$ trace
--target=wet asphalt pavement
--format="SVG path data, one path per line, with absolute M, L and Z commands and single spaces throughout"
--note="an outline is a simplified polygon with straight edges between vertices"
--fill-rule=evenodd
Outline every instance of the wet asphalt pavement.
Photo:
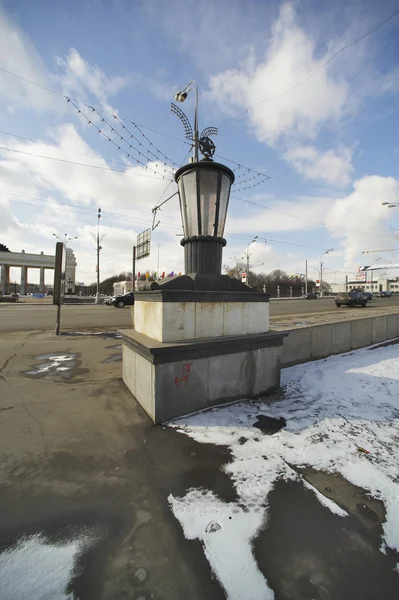
M 55 568 L 48 575 L 45 568 L 68 541 L 83 540 L 74 558 L 65 591 L 75 600 L 122 600 L 221 599 L 227 597 L 211 570 L 200 541 L 186 539 L 180 525 L 170 509 L 167 498 L 184 496 L 191 487 L 210 490 L 226 503 L 237 502 L 237 491 L 223 468 L 232 460 L 228 447 L 200 443 L 173 429 L 152 424 L 122 383 L 119 342 L 111 336 L 61 336 L 33 333 L 3 336 L 0 343 L 0 573 L 3 559 L 25 540 L 41 540 L 32 572 L 19 557 L 17 579 L 25 582 L 24 592 L 17 595 L 6 585 L 7 577 L 0 579 L 0 600 L 58 600 L 58 596 L 41 594 L 49 576 L 53 581 L 59 574 Z M 380 549 L 384 511 L 381 504 L 341 478 L 306 469 L 299 475 L 349 513 L 345 519 L 333 513 L 299 482 L 278 481 L 268 500 L 268 520 L 252 542 L 256 562 L 279 600 L 395 600 L 399 597 L 398 576 L 395 570 L 399 556 L 391 550 L 384 555 Z M 255 429 L 274 434 L 273 423 L 258 421 Z M 53 549 L 46 561 L 41 558 L 40 550 L 48 545 Z M 64 575 L 68 567 L 65 561 L 60 568 Z M 68 365 L 69 372 L 59 370 Z

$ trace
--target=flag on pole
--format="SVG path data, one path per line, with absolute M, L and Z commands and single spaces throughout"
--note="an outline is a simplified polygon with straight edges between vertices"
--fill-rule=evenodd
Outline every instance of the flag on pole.
M 162 273 L 162 278 L 165 278 L 165 272 Z
M 150 275 L 149 271 L 147 271 L 145 275 L 147 280 L 148 280 L 148 279 Z
M 141 275 L 140 271 L 139 273 L 138 271 L 137 278 L 140 279 Z

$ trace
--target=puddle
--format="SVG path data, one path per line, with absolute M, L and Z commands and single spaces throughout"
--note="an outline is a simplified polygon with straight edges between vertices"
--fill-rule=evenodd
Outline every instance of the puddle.
M 101 360 L 102 364 L 106 364 L 116 362 L 121 362 L 122 360 L 122 353 L 118 353 L 111 355 L 102 361 Z
M 271 435 L 279 431 L 286 426 L 286 421 L 284 417 L 276 418 L 271 417 L 264 415 L 257 415 L 257 421 L 252 425 L 257 428 L 265 434 Z
M 105 359 L 101 361 L 103 365 L 104 364 L 116 362 L 121 362 L 122 360 L 122 344 L 115 344 L 117 345 L 107 346 L 107 349 L 110 349 L 118 351 Z
M 95 332 L 87 332 L 78 331 L 74 332 L 63 332 L 59 335 L 65 336 L 78 337 L 82 336 L 95 337 L 100 337 L 107 340 L 121 339 L 121 335 L 117 331 Z
M 33 378 L 42 378 L 50 375 L 54 376 L 55 375 L 60 377 L 63 379 L 70 379 L 78 375 L 88 372 L 88 369 L 84 369 L 80 368 L 81 363 L 80 358 L 81 355 L 77 353 L 53 352 L 53 353 L 34 356 L 34 359 L 40 363 L 32 366 L 30 370 L 22 372 L 25 376 Z

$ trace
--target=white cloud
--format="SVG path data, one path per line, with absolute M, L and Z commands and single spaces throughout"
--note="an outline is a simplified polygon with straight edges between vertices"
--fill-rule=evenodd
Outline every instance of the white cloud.
M 233 119 L 240 115 L 256 139 L 277 150 L 284 148 L 284 158 L 307 179 L 323 180 L 330 184 L 347 185 L 351 180 L 353 172 L 351 149 L 342 145 L 340 126 L 345 119 L 358 115 L 365 99 L 398 91 L 396 68 L 387 73 L 381 73 L 372 65 L 372 54 L 364 45 L 351 49 L 351 61 L 342 57 L 318 71 L 333 52 L 353 38 L 346 33 L 332 44 L 326 44 L 325 37 L 326 31 L 305 30 L 300 24 L 292 4 L 287 3 L 282 6 L 278 17 L 271 28 L 263 55 L 259 54 L 259 46 L 248 51 L 246 59 L 238 67 L 228 69 L 210 77 L 209 91 L 203 94 L 212 106 L 217 106 L 220 113 Z M 323 151 L 317 145 L 322 134 Z M 335 135 L 339 141 L 338 146 L 334 141 Z M 327 140 L 331 147 L 326 149 Z M 297 85 L 305 79 L 305 84 Z
M 317 228 L 317 223 L 324 223 L 326 211 L 331 204 L 331 199 L 327 198 L 304 198 L 293 201 L 276 200 L 263 209 L 247 203 L 245 218 L 228 215 L 227 219 L 226 228 L 226 233 L 245 233 L 260 232 L 266 238 L 273 232 L 308 230 Z M 229 201 L 237 207 L 238 201 L 233 198 Z M 240 203 L 241 207 L 245 205 Z
M 332 235 L 341 239 L 340 245 L 345 252 L 345 264 L 352 266 L 363 251 L 390 248 L 396 244 L 387 226 L 387 222 L 391 217 L 390 211 L 386 206 L 382 206 L 382 202 L 399 202 L 399 180 L 393 178 L 374 175 L 363 178 L 355 182 L 353 192 L 346 196 L 336 200 L 326 217 L 326 223 L 329 227 Z M 347 232 L 338 230 L 347 228 Z M 384 252 L 384 256 L 390 256 Z
M 62 234 L 66 231 L 70 237 L 78 236 L 78 240 L 73 242 L 78 262 L 78 279 L 90 282 L 95 279 L 95 243 L 90 233 L 96 233 L 97 207 L 102 207 L 101 231 L 104 236 L 101 258 L 101 273 L 104 278 L 118 272 L 131 269 L 132 247 L 138 233 L 152 224 L 151 210 L 158 201 L 166 186 L 165 180 L 149 176 L 149 170 L 139 165 L 135 166 L 126 165 L 124 172 L 116 172 L 43 159 L 40 155 L 93 164 L 106 168 L 110 165 L 87 144 L 72 124 L 64 124 L 51 129 L 55 147 L 50 147 L 38 142 L 10 142 L 9 147 L 27 154 L 0 152 L 0 200 L 4 217 L 0 223 L 0 238 L 11 250 L 42 251 L 51 253 L 54 249 L 52 233 Z M 181 221 L 177 201 L 172 201 L 163 207 L 162 212 L 158 214 L 162 224 L 154 235 L 162 244 L 160 255 L 160 269 L 169 270 L 182 270 L 183 252 L 175 235 L 181 231 Z M 143 269 L 157 269 L 157 254 L 153 249 L 152 257 L 143 262 Z M 97 156 L 83 158 L 65 151 L 59 151 L 60 147 Z M 34 282 L 37 275 L 33 269 L 30 280 Z
M 0 45 L 1 67 L 37 83 L 42 86 L 50 88 L 55 85 L 54 79 L 48 71 L 40 56 L 26 35 L 0 7 Z M 16 107 L 23 108 L 29 108 L 38 111 L 54 110 L 59 101 L 55 96 L 44 90 L 30 84 L 22 80 L 0 71 L 0 97 L 4 98 L 11 103 L 7 110 L 12 112 Z
M 108 95 L 115 95 L 120 91 L 129 83 L 129 76 L 123 77 L 119 76 L 107 77 L 103 71 L 96 65 L 93 65 L 86 61 L 75 48 L 70 48 L 67 54 L 64 58 L 58 57 L 56 61 L 57 65 L 61 68 L 60 82 L 63 92 L 68 96 L 78 97 L 79 100 L 87 102 L 92 95 L 101 103 L 101 107 L 108 113 L 116 114 L 118 112 L 108 102 Z
M 346 185 L 350 183 L 354 169 L 352 163 L 352 150 L 348 148 L 342 147 L 321 152 L 313 146 L 307 145 L 298 145 L 294 146 L 290 146 L 285 153 L 285 157 L 295 168 L 299 172 L 307 179 L 314 180 L 323 180 L 332 185 Z
M 210 78 L 210 88 L 208 98 L 219 105 L 220 110 L 235 116 L 240 109 L 245 110 L 266 98 L 270 98 L 293 86 L 318 68 L 325 61 L 325 56 L 316 57 L 316 46 L 311 36 L 306 34 L 296 23 L 294 9 L 290 4 L 284 4 L 279 17 L 274 24 L 264 61 L 257 64 L 253 55 L 238 69 L 231 69 Z M 314 139 L 326 122 L 338 121 L 345 112 L 349 88 L 343 77 L 333 76 L 329 70 L 325 69 L 296 90 L 277 99 L 260 104 L 248 113 L 250 126 L 258 139 L 272 145 L 286 135 L 308 139 Z

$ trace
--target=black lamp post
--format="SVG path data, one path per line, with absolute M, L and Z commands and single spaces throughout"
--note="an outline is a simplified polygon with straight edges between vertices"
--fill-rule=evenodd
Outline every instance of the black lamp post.
M 222 271 L 222 250 L 227 241 L 223 238 L 231 186 L 235 179 L 234 174 L 229 168 L 206 158 L 205 160 L 185 165 L 176 172 L 175 177 L 178 188 L 183 227 L 185 237 L 180 242 L 184 248 L 185 258 L 185 274 L 213 274 L 220 275 Z
M 193 155 L 189 163 L 179 168 L 175 174 L 175 180 L 177 184 L 184 235 L 181 244 L 184 248 L 185 264 L 185 275 L 164 280 L 163 282 L 151 282 L 139 287 L 143 290 L 158 290 L 235 291 L 248 292 L 248 287 L 234 278 L 222 274 L 222 252 L 227 240 L 223 238 L 231 187 L 236 179 L 233 171 L 225 166 L 212 160 L 215 150 L 215 145 L 212 139 L 219 131 L 214 127 L 206 127 L 199 135 L 198 130 L 198 87 L 195 81 L 191 81 L 184 89 L 175 95 L 176 102 L 184 102 L 191 90 L 195 90 L 195 107 L 194 132 L 185 113 L 175 104 L 171 103 L 171 109 L 184 125 L 185 135 L 193 144 Z M 163 203 L 153 209 L 154 216 Z M 198 161 L 199 152 L 205 157 Z

